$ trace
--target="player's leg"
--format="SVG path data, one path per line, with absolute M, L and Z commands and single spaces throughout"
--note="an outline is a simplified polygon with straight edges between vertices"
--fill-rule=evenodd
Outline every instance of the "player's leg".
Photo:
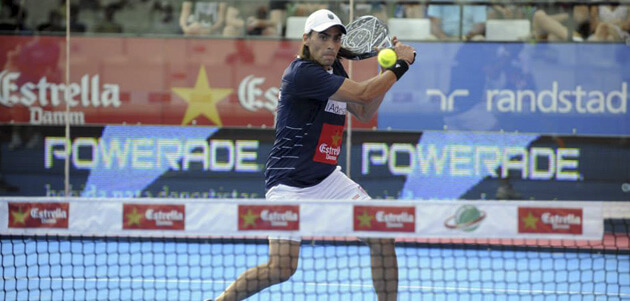
M 398 289 L 398 267 L 396 254 L 394 246 L 394 239 L 374 238 L 365 238 L 360 239 L 369 246 L 371 255 L 371 265 L 374 288 L 379 301 L 385 301 L 396 300 Z M 309 196 L 318 199 L 368 200 L 372 199 L 363 188 L 344 174 L 338 168 L 333 173 L 319 184 L 312 188 L 315 194 Z
M 397 300 L 398 284 L 398 267 L 394 239 L 380 238 L 361 239 L 367 243 L 370 249 L 371 259 L 371 271 L 373 280 L 373 284 L 379 301 L 390 301 Z
M 251 296 L 268 287 L 288 280 L 296 271 L 298 264 L 300 245 L 299 241 L 275 239 L 269 239 L 269 258 L 268 262 L 249 269 L 239 276 L 215 301 L 233 301 L 242 300 Z

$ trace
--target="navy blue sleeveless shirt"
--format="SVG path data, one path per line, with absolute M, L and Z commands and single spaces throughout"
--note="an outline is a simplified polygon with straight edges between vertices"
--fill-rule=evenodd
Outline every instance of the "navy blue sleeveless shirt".
M 347 75 L 339 59 L 334 62 L 332 75 L 316 62 L 297 58 L 291 63 L 284 72 L 281 85 L 276 118 L 276 132 L 274 145 L 267 160 L 265 174 L 267 190 L 279 184 L 302 188 L 316 185 L 329 175 L 335 170 L 341 150 L 343 132 L 346 114 L 346 103 L 329 99 L 340 88 Z

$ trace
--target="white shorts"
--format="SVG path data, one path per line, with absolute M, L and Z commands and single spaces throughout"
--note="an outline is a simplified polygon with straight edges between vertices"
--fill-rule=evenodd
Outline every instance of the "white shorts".
M 297 200 L 329 200 L 333 199 L 352 200 L 369 200 L 371 198 L 360 185 L 349 178 L 341 171 L 341 167 L 338 166 L 333 172 L 321 182 L 314 186 L 302 188 L 280 184 L 271 188 L 266 194 L 266 199 L 270 201 Z M 280 239 L 296 241 L 301 241 L 301 237 L 269 237 L 269 239 Z

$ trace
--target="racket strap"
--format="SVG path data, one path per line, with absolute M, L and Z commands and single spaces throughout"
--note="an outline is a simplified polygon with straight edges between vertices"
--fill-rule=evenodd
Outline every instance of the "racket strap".
M 399 80 L 409 68 L 409 67 L 408 63 L 404 60 L 400 59 L 399 58 L 394 65 L 385 70 L 389 70 L 393 72 L 397 78 L 397 80 Z

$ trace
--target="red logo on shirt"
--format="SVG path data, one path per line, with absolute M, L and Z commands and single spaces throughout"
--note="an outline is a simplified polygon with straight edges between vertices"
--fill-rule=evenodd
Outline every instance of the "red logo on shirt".
M 313 160 L 319 162 L 333 165 L 337 164 L 338 157 L 340 154 L 343 135 L 343 126 L 333 125 L 324 123 L 320 136 Z

